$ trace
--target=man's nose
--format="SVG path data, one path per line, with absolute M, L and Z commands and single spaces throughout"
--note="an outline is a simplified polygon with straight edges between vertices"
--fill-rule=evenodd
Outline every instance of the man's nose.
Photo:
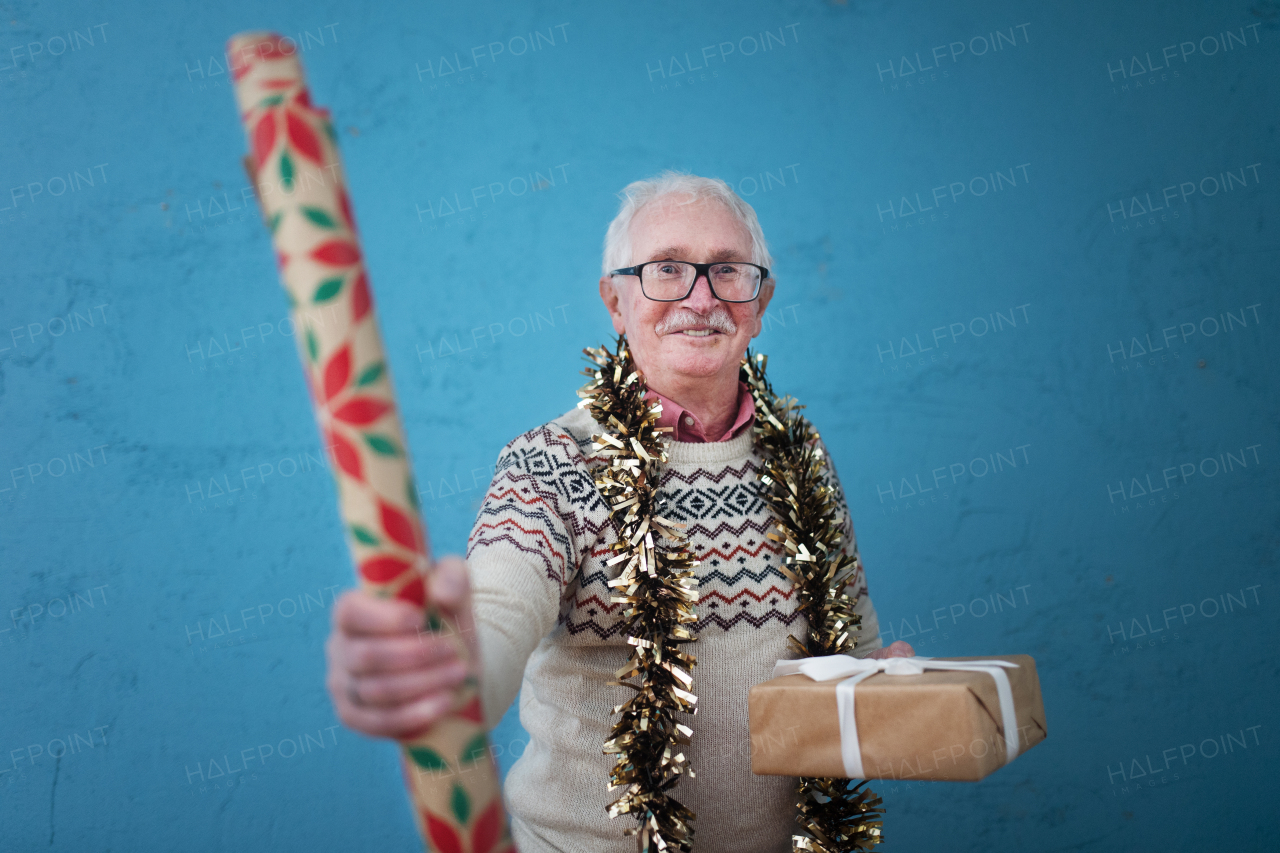
M 683 302 L 683 306 L 699 314 L 707 314 L 719 304 L 719 300 L 713 295 L 707 275 L 702 273 L 695 280 L 693 288 L 689 295 Z

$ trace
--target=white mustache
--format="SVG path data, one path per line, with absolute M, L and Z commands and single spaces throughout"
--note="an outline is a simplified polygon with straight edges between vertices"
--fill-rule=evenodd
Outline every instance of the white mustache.
M 727 311 L 722 306 L 718 306 L 705 316 L 686 308 L 679 309 L 675 312 L 664 317 L 655 327 L 656 334 L 661 335 L 677 332 L 702 326 L 706 326 L 727 334 L 734 334 L 738 328 Z

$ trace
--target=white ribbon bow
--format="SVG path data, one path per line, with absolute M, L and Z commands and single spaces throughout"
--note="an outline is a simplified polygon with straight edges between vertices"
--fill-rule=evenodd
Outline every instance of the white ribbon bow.
M 854 701 L 855 685 L 880 671 L 888 675 L 921 675 L 926 669 L 981 672 L 991 675 L 996 685 L 1007 752 L 1006 765 L 1019 755 L 1019 736 L 1011 687 L 1005 668 L 1018 668 L 1017 664 L 1000 660 L 953 661 L 921 657 L 893 657 L 884 659 L 856 658 L 845 655 L 832 655 L 794 660 L 777 660 L 773 673 L 773 678 L 801 673 L 816 681 L 827 681 L 852 675 L 836 686 L 841 739 L 841 750 L 846 778 L 865 779 L 857 730 Z

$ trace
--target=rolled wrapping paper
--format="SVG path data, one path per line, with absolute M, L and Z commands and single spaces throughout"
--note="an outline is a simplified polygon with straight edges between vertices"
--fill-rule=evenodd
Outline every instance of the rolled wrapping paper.
M 396 597 L 426 607 L 428 628 L 458 637 L 453 624 L 426 601 L 424 579 L 430 563 L 429 547 L 362 256 L 328 111 L 312 106 L 295 47 L 268 32 L 235 35 L 228 44 L 237 101 L 252 153 L 248 163 L 277 255 L 281 279 L 289 299 L 304 370 L 322 436 L 330 453 L 347 540 L 363 586 L 379 595 Z M 469 679 L 451 713 L 425 734 L 403 741 L 405 774 L 418 826 L 433 850 L 443 853 L 506 853 L 513 850 L 503 809 L 498 774 L 488 747 L 476 679 Z

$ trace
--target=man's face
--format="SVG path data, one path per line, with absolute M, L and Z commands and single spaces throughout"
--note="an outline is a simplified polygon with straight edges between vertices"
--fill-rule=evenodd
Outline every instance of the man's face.
M 758 298 L 750 303 L 725 303 L 713 296 L 706 276 L 700 276 L 688 298 L 679 302 L 657 302 L 645 298 L 637 276 L 603 276 L 599 288 L 616 332 L 626 332 L 634 358 L 652 386 L 673 388 L 701 378 L 736 376 L 739 363 L 751 339 L 760 332 L 762 319 L 773 290 L 773 280 L 763 282 Z M 675 260 L 702 263 L 721 261 L 751 261 L 752 240 L 748 231 L 722 203 L 712 200 L 694 200 L 688 195 L 669 195 L 644 205 L 632 220 L 630 234 L 633 254 L 626 266 L 657 260 Z

